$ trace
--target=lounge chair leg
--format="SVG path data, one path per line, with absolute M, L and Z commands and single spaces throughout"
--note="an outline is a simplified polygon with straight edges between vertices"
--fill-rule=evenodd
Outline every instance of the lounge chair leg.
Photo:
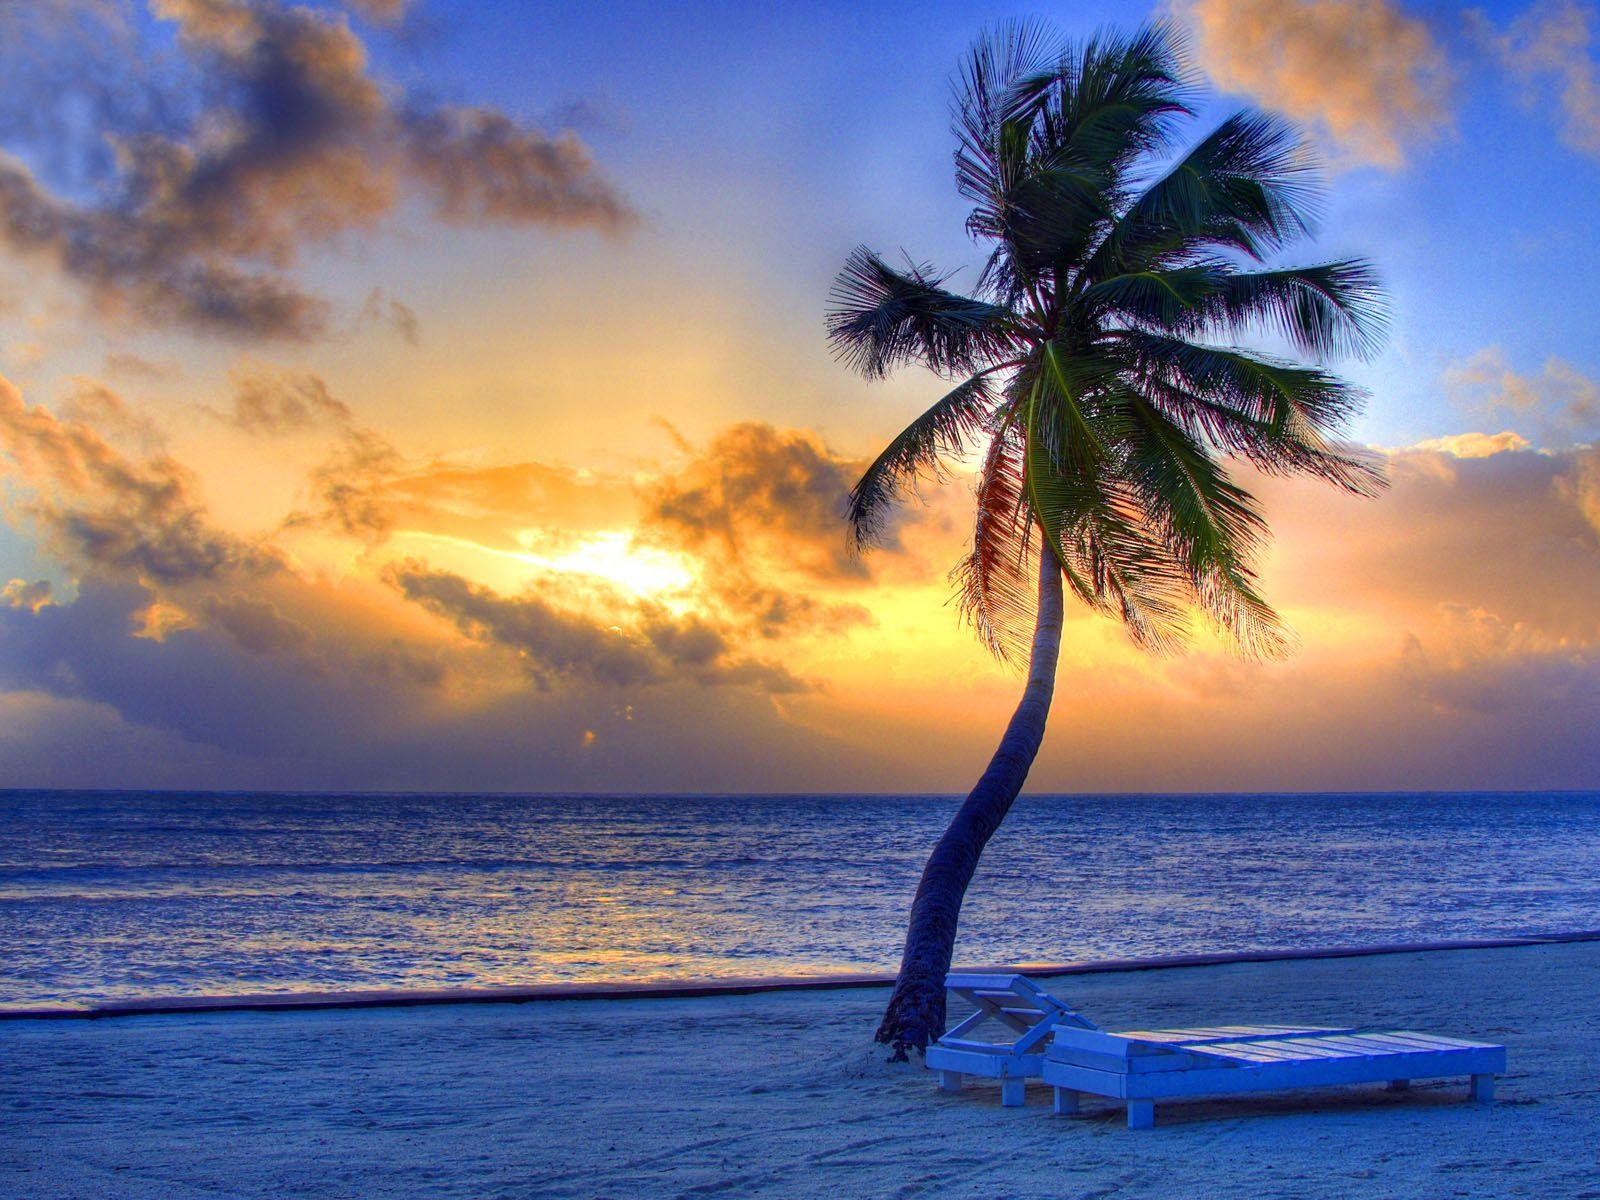
M 1054 1087 L 1054 1112 L 1058 1115 L 1074 1115 L 1080 1111 L 1080 1093 L 1075 1089 L 1059 1087 Z
M 1386 1090 L 1391 1091 L 1404 1091 L 1410 1088 L 1412 1082 L 1408 1079 L 1396 1079 L 1388 1082 L 1386 1086 Z
M 962 1090 L 964 1077 L 962 1072 L 950 1070 L 940 1070 L 940 1089 L 947 1092 L 956 1092 Z
M 1127 1125 L 1129 1129 L 1145 1129 L 1153 1127 L 1155 1123 L 1154 1101 L 1129 1100 L 1127 1107 Z
M 1025 1105 L 1025 1094 L 1026 1080 L 1021 1078 L 1009 1078 L 1001 1080 L 1002 1106 L 1007 1107 L 1019 1107 Z
M 1470 1080 L 1470 1097 L 1473 1101 L 1481 1103 L 1492 1103 L 1494 1096 L 1495 1079 L 1493 1074 L 1473 1074 Z

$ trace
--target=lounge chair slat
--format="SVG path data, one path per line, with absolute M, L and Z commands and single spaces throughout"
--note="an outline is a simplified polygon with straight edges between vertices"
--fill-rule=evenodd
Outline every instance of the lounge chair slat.
M 1023 977 L 1016 975 L 956 973 L 949 973 L 946 978 L 946 987 L 951 990 L 966 989 L 991 989 L 1005 991 L 1010 990 L 1014 981 Z

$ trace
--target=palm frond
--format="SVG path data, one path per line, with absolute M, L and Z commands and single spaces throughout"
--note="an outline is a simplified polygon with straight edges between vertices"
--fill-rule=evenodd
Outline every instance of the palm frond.
M 977 374 L 958 385 L 907 426 L 868 467 L 850 493 L 848 515 L 857 549 L 864 549 L 880 540 L 890 508 L 919 475 L 940 476 L 942 458 L 964 454 L 969 443 L 987 430 L 988 415 L 995 401 L 989 374 Z
M 1126 393 L 1135 434 L 1126 444 L 1126 475 L 1176 562 L 1180 564 L 1202 609 L 1248 653 L 1260 657 L 1279 657 L 1289 644 L 1279 618 L 1259 595 L 1251 562 L 1266 535 L 1266 525 L 1250 493 L 1233 482 L 1220 464 L 1176 424 L 1134 392 Z
M 836 355 L 868 378 L 882 378 L 896 367 L 917 360 L 945 376 L 968 373 L 988 364 L 1007 350 L 1011 315 L 1006 308 L 948 291 L 931 268 L 909 263 L 907 271 L 896 271 L 866 247 L 857 247 L 848 257 L 832 289 L 826 324 Z
M 1110 318 L 1153 329 L 1172 330 L 1192 326 L 1214 307 L 1214 297 L 1229 273 L 1226 265 L 1215 261 L 1170 268 L 1132 271 L 1092 283 L 1084 289 L 1078 301 L 1085 322 L 1101 324 Z
M 1176 129 L 1174 118 L 1193 114 L 1189 102 L 1194 90 L 1181 65 L 1182 36 L 1170 23 L 1148 23 L 1130 34 L 1102 30 L 1069 51 L 1041 114 L 1039 137 L 1044 145 L 1070 146 L 1082 160 L 1115 175 L 1132 160 L 1168 145 Z
M 1128 206 L 1092 253 L 1082 273 L 1086 283 L 1121 272 L 1174 265 L 1184 259 L 1221 250 L 1237 252 L 1258 260 L 1308 232 L 1320 202 L 1320 190 L 1313 164 L 1298 131 L 1289 123 L 1269 113 L 1234 113 L 1187 152 Z
M 1261 328 L 1280 334 L 1300 351 L 1322 359 L 1351 355 L 1368 359 L 1378 351 L 1387 332 L 1388 313 L 1381 286 L 1373 266 L 1363 260 L 1353 259 L 1309 266 L 1225 274 L 1188 321 L 1174 324 L 1195 331 L 1214 329 L 1232 335 Z
M 1060 560 L 1067 584 L 1085 604 L 1118 617 L 1136 642 L 1158 652 L 1175 649 L 1184 634 L 1185 581 L 1167 548 L 1151 535 L 1147 514 L 1127 482 L 1120 447 L 1126 428 L 1119 415 L 1096 401 L 1115 368 L 1104 360 L 1089 355 L 1066 359 L 1048 343 L 1041 352 L 1039 373 L 1029 398 L 1024 459 L 1027 500 L 1046 543 Z
M 1386 485 L 1377 456 L 1340 444 L 1328 436 L 1341 429 L 1359 408 L 1364 393 L 1345 381 L 1320 369 L 1298 366 L 1246 351 L 1201 345 L 1137 330 L 1120 330 L 1108 337 L 1108 352 L 1125 357 L 1127 383 L 1192 438 L 1203 438 L 1220 452 L 1242 456 L 1266 474 L 1308 474 L 1356 495 L 1373 496 Z
M 1015 666 L 1028 662 L 1036 603 L 1033 581 L 1032 517 L 1025 495 L 1023 448 L 1019 429 L 1014 422 L 1004 422 L 995 433 L 986 452 L 976 485 L 976 513 L 972 549 L 951 572 L 961 612 L 986 648 L 1000 660 Z
M 1020 162 L 1027 149 L 1026 121 L 1019 121 L 1019 109 L 1028 103 L 1029 89 L 1017 90 L 1018 82 L 1045 77 L 1062 54 L 1061 42 L 1044 24 L 1033 21 L 1002 23 L 973 42 L 953 84 L 952 130 L 956 137 L 957 186 L 962 195 L 977 203 L 987 203 L 1002 195 L 1009 185 L 1009 168 Z M 1001 141 L 1001 126 L 1007 122 L 1024 135 L 1009 147 Z

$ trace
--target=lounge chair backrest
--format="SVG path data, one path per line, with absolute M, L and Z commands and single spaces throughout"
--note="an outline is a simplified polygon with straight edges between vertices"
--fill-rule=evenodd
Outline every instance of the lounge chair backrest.
M 1064 1026 L 1093 1030 L 1099 1027 L 1023 975 L 952 972 L 946 978 L 946 987 L 973 1005 L 976 1011 L 944 1037 L 946 1045 L 962 1037 L 985 1020 L 995 1020 L 1007 1026 L 1017 1035 L 1013 1047 L 1020 1051 L 1044 1042 L 1053 1028 Z

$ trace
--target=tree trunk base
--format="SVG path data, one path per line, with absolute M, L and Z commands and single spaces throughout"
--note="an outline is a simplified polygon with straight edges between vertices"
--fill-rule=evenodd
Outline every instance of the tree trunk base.
M 894 1062 L 908 1061 L 909 1051 L 914 1049 L 920 1054 L 925 1053 L 928 1043 L 942 1033 L 945 1023 L 946 995 L 942 975 L 935 986 L 928 986 L 925 981 L 904 978 L 897 987 L 875 1036 L 877 1042 L 891 1046 L 893 1053 L 889 1061 Z

